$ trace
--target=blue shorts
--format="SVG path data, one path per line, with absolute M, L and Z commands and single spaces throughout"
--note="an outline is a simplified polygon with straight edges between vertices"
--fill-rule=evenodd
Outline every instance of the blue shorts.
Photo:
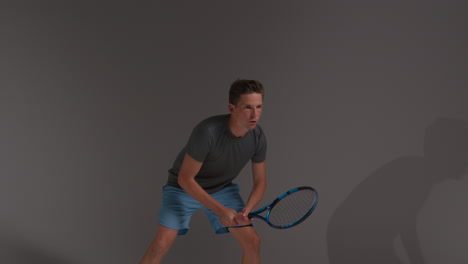
M 216 234 L 229 233 L 228 228 L 222 225 L 217 215 L 212 211 L 200 203 L 182 189 L 176 187 L 165 185 L 163 188 L 163 197 L 158 218 L 159 223 L 164 226 L 172 229 L 179 230 L 178 235 L 184 235 L 188 232 L 190 219 L 194 212 L 200 209 L 203 209 L 208 218 L 210 223 Z M 233 184 L 211 194 L 213 198 L 225 206 L 239 212 L 245 207 L 244 203 L 239 193 L 239 188 L 237 184 Z

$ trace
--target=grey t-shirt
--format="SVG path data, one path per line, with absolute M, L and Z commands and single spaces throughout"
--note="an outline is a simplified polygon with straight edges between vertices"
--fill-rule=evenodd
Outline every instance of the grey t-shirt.
M 178 155 L 171 169 L 169 170 L 168 185 L 181 188 L 178 183 L 178 173 L 184 157 L 186 153 L 196 160 L 203 163 L 201 168 L 195 178 L 196 182 L 208 193 L 213 193 L 231 184 L 232 181 L 249 161 L 259 163 L 265 161 L 267 144 L 265 136 L 261 127 L 257 125 L 255 129 L 251 130 L 243 137 L 239 138 L 234 136 L 229 127 L 229 114 L 214 116 L 206 119 L 199 123 L 193 130 L 187 144 Z

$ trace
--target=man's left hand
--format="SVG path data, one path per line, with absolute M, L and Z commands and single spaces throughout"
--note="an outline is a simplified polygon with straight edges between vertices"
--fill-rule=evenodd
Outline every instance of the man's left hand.
M 248 216 L 249 212 L 245 209 L 237 213 L 236 218 L 235 218 L 238 223 L 238 225 L 250 225 L 252 223 L 252 219 L 249 219 Z

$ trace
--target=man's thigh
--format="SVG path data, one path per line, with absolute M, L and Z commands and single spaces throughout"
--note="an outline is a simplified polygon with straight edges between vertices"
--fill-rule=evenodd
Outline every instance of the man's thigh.
M 178 188 L 167 185 L 163 187 L 163 197 L 158 217 L 159 224 L 165 227 L 178 230 L 178 235 L 183 235 L 187 233 L 189 229 L 189 223 L 192 215 L 196 211 L 202 208 L 202 205 L 183 190 Z

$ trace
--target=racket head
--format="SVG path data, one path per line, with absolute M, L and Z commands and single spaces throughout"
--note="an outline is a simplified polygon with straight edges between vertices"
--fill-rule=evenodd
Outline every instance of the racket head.
M 284 193 L 277 198 L 269 205 L 264 219 L 272 228 L 283 229 L 292 227 L 302 223 L 305 219 L 309 217 L 316 207 L 318 202 L 318 194 L 316 190 L 309 186 L 300 186 L 292 189 Z

